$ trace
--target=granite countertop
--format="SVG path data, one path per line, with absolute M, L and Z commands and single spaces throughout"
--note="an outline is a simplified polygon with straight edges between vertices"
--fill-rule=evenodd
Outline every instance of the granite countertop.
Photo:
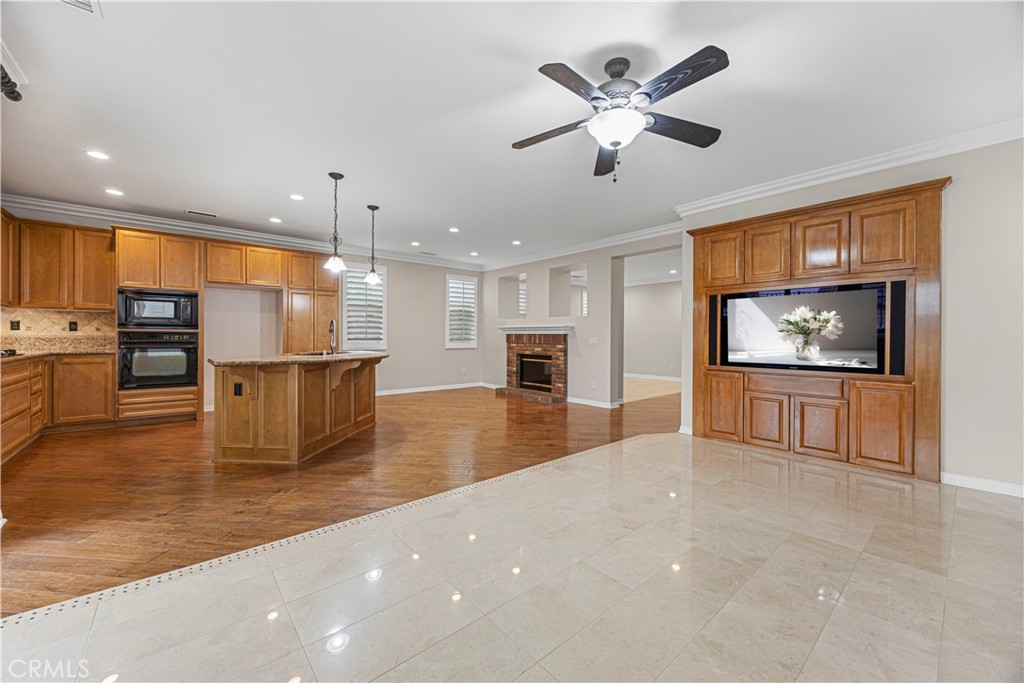
M 0 359 L 0 363 L 6 363 L 25 360 L 58 356 L 85 355 L 114 355 L 116 352 L 112 350 L 108 351 L 83 350 L 79 351 L 66 350 L 68 351 L 39 351 L 19 352 L 19 355 L 7 357 Z
M 340 362 L 356 360 L 377 359 L 383 359 L 389 357 L 389 353 L 366 351 L 353 351 L 331 354 L 285 354 L 261 357 L 208 359 L 209 364 L 216 367 L 223 366 L 279 365 L 290 364 L 314 364 L 328 362 Z

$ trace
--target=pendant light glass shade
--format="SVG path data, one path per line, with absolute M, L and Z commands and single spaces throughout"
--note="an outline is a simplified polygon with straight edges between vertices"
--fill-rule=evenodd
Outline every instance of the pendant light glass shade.
M 337 197 L 338 181 L 344 177 L 341 173 L 334 172 L 330 172 L 329 175 L 334 181 L 334 221 L 333 234 L 329 241 L 333 248 L 333 254 L 324 264 L 324 268 L 334 273 L 338 273 L 348 269 L 338 252 L 338 248 L 341 243 L 341 240 L 338 235 L 338 201 Z
M 617 107 L 604 110 L 596 115 L 587 123 L 587 130 L 598 142 L 601 146 L 610 149 L 620 149 L 630 144 L 634 139 L 646 126 L 646 121 L 644 115 L 635 110 L 622 107 Z
M 377 261 L 375 254 L 375 212 L 380 208 L 375 205 L 368 205 L 367 207 L 371 212 L 371 257 L 368 259 L 371 266 L 370 270 L 364 278 L 365 283 L 376 286 L 382 284 L 382 279 L 375 269 L 375 265 Z

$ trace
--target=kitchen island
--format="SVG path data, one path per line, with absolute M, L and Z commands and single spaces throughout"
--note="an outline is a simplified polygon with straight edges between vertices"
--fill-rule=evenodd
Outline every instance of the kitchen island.
M 379 352 L 345 352 L 336 354 L 282 355 L 254 358 L 210 359 L 209 363 L 215 367 L 214 440 L 214 462 L 297 464 L 336 444 L 355 433 L 375 423 L 375 366 L 389 354 Z

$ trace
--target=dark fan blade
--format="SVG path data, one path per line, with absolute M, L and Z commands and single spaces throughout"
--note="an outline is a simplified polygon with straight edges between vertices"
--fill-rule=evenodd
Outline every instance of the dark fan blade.
M 596 176 L 601 176 L 606 175 L 615 170 L 617 158 L 617 149 L 609 149 L 599 145 L 597 159 L 594 174 Z
M 708 147 L 716 142 L 722 133 L 719 129 L 653 112 L 646 112 L 646 116 L 654 119 L 654 123 L 645 129 L 650 132 L 703 148 Z
M 589 103 L 595 98 L 607 100 L 606 96 L 598 90 L 596 86 L 588 81 L 565 64 L 559 63 L 546 64 L 539 68 L 540 72 L 571 91 Z
M 589 121 L 589 119 L 584 119 L 574 123 L 568 124 L 517 142 L 513 143 L 512 147 L 515 149 L 521 149 L 575 130 L 581 127 L 581 125 Z
M 645 94 L 649 97 L 652 104 L 727 67 L 729 63 L 727 54 L 718 47 L 710 45 L 643 85 L 637 92 Z

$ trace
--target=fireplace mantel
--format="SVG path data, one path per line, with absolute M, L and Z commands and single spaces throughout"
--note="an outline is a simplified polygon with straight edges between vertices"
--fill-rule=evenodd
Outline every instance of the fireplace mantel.
M 526 334 L 571 334 L 574 330 L 574 324 L 534 324 L 532 325 L 502 325 L 498 327 L 507 335 Z

